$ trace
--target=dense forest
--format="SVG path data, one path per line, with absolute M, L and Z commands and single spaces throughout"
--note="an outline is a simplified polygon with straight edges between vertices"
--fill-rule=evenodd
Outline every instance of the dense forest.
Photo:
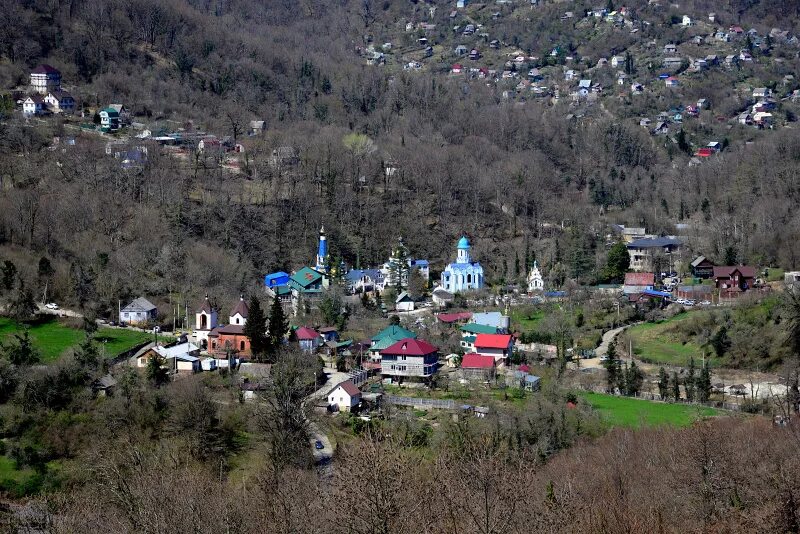
M 438 26 L 446 25 L 446 3 L 368 2 L 116 2 L 112 1 L 8 2 L 2 14 L 0 85 L 10 89 L 26 86 L 29 69 L 42 61 L 56 65 L 83 107 L 119 101 L 143 124 L 175 124 L 243 139 L 249 120 L 266 120 L 267 132 L 247 139 L 245 172 L 236 175 L 196 158 L 189 164 L 151 149 L 144 167 L 123 172 L 116 161 L 103 155 L 103 144 L 88 136 L 64 150 L 49 151 L 53 137 L 71 135 L 56 118 L 32 127 L 9 111 L 0 124 L 0 173 L 4 188 L 0 228 L 4 253 L 31 286 L 66 303 L 108 311 L 121 298 L 140 293 L 198 298 L 207 290 L 229 298 L 254 286 L 261 275 L 278 268 L 293 269 L 311 260 L 317 228 L 324 223 L 330 234 L 332 257 L 363 266 L 384 262 L 395 239 L 402 235 L 414 256 L 428 258 L 440 269 L 461 232 L 470 234 L 491 282 L 514 281 L 518 259 L 536 257 L 557 283 L 570 278 L 590 283 L 602 280 L 608 222 L 645 226 L 651 233 L 686 235 L 693 250 L 707 256 L 788 268 L 797 267 L 798 232 L 796 179 L 800 150 L 796 129 L 752 131 L 713 160 L 690 168 L 686 154 L 623 118 L 634 113 L 630 104 L 575 115 L 567 102 L 505 102 L 496 86 L 451 80 L 436 70 L 412 72 L 366 64 L 355 52 L 370 39 L 408 39 L 402 29 L 405 20 L 423 20 L 435 5 Z M 534 52 L 581 35 L 578 29 L 557 24 L 560 4 L 546 4 L 530 15 L 537 31 L 508 21 L 495 30 Z M 736 2 L 713 6 L 719 17 L 764 28 L 791 23 L 798 6 L 788 2 Z M 273 148 L 293 146 L 301 157 L 290 169 L 269 165 Z M 706 97 L 722 102 L 730 98 L 728 81 L 711 78 L 703 85 Z M 672 26 L 652 23 L 636 39 L 669 39 Z M 581 46 L 595 47 L 594 56 L 626 46 L 597 39 Z M 667 20 L 672 12 L 655 12 L 642 1 L 630 7 Z M 35 268 L 44 257 L 55 270 L 45 281 Z M 711 10 L 709 2 L 689 2 L 688 12 Z M 798 63 L 786 51 L 782 69 Z

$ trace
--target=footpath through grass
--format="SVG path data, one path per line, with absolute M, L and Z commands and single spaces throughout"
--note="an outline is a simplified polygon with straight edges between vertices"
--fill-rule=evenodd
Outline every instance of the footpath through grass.
M 69 349 L 78 345 L 83 340 L 84 334 L 82 330 L 70 327 L 55 319 L 33 324 L 29 326 L 30 335 L 34 344 L 40 352 L 42 363 L 50 363 L 56 361 Z M 152 335 L 145 332 L 116 328 L 100 327 L 95 334 L 95 338 L 101 350 L 104 345 L 106 357 L 112 358 L 140 344 L 152 339 Z M 0 318 L 0 342 L 5 343 L 13 342 L 13 334 L 22 333 L 24 326 L 9 318 Z
M 692 320 L 691 313 L 682 313 L 667 320 L 655 323 L 645 323 L 631 327 L 625 331 L 625 338 L 632 340 L 634 355 L 639 359 L 648 363 L 681 366 L 687 366 L 691 356 L 697 361 L 701 359 L 702 349 L 692 341 L 683 342 L 676 338 L 673 327 L 679 322 Z M 716 358 L 712 357 L 708 360 L 713 367 Z M 705 313 L 701 311 L 695 313 Z
M 588 392 L 582 392 L 578 395 L 588 402 L 599 414 L 603 423 L 609 427 L 621 427 L 632 428 L 666 426 L 682 427 L 690 425 L 695 421 L 702 418 L 719 415 L 723 413 L 713 408 L 686 404 L 673 404 Z

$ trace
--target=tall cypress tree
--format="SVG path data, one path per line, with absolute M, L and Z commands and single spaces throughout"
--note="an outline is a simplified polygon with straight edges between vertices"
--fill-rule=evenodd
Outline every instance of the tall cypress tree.
M 284 336 L 288 328 L 288 323 L 285 316 L 283 308 L 278 298 L 274 298 L 270 313 L 269 324 L 267 332 L 268 344 L 268 349 L 271 359 L 274 361 L 279 350 L 283 342 Z
M 673 397 L 676 402 L 680 400 L 680 382 L 678 377 L 677 372 L 673 372 L 671 380 L 672 394 Z
M 694 401 L 696 388 L 695 363 L 693 357 L 690 357 L 689 364 L 686 376 L 684 380 L 684 386 L 686 393 L 686 398 L 688 402 Z
M 665 367 L 660 367 L 659 372 L 658 389 L 661 400 L 666 400 L 669 393 L 669 378 L 667 373 L 664 368 Z
M 269 347 L 266 331 L 266 317 L 261 307 L 260 301 L 254 294 L 250 299 L 248 306 L 249 310 L 248 317 L 243 329 L 244 335 L 248 337 L 253 358 L 258 361 L 263 361 L 267 354 Z

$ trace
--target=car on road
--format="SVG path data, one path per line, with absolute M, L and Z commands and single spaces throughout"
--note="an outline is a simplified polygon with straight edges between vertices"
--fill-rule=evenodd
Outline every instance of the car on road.
M 700 301 L 700 305 L 705 306 L 709 306 L 713 303 L 709 302 L 711 301 L 705 300 L 701 302 Z
M 314 445 L 316 450 L 319 450 L 324 449 L 324 445 L 320 440 L 316 440 Z
M 695 305 L 697 303 L 693 300 L 686 300 L 684 303 L 685 306 L 689 306 L 690 307 Z
M 59 306 L 57 304 L 53 303 L 47 303 L 45 306 L 46 309 L 53 310 L 59 310 Z
M 600 362 L 605 362 L 609 360 L 609 357 L 606 355 L 602 356 L 599 359 Z

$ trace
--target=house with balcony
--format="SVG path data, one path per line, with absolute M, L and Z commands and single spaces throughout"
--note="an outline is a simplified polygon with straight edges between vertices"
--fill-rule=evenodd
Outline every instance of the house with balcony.
M 683 244 L 679 239 L 672 237 L 651 237 L 645 238 L 637 239 L 627 244 L 627 248 L 630 258 L 630 269 L 636 272 L 653 272 L 657 271 L 656 266 L 662 269 L 668 268 L 672 271 L 671 267 L 675 264 L 674 257 L 680 250 Z
M 412 338 L 405 338 L 380 351 L 381 361 L 381 375 L 402 382 L 407 379 L 428 379 L 438 371 L 438 348 L 425 341 Z

